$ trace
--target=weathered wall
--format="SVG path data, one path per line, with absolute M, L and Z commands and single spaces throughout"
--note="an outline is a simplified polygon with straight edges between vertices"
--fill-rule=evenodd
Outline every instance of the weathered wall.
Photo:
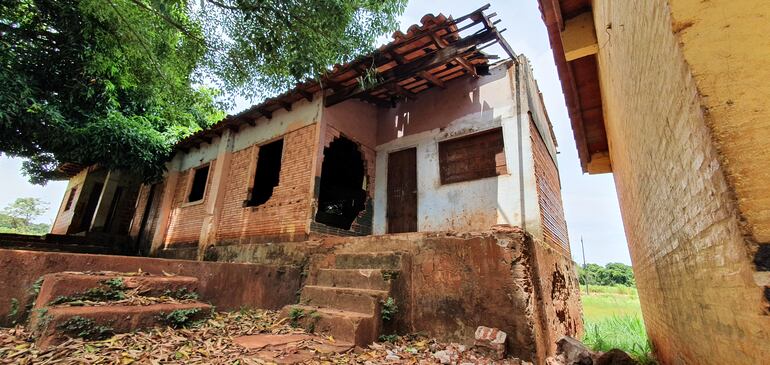
M 209 172 L 206 183 L 203 199 L 195 202 L 188 202 L 187 199 L 193 178 L 195 166 L 180 172 L 174 191 L 174 197 L 170 214 L 169 225 L 165 241 L 166 245 L 171 247 L 176 246 L 193 245 L 197 244 L 204 214 L 204 203 L 211 198 L 211 173 L 214 169 L 216 165 L 216 160 L 207 161 L 209 164 Z
M 286 266 L 221 263 L 116 256 L 57 253 L 0 249 L 0 290 L 3 294 L 0 298 L 0 326 L 10 326 L 14 320 L 21 319 L 17 316 L 9 316 L 14 298 L 18 301 L 20 312 L 31 302 L 30 288 L 44 274 L 66 271 L 81 271 L 85 270 L 98 271 L 134 272 L 140 269 L 144 272 L 159 275 L 166 273 L 197 277 L 199 281 L 199 293 L 202 300 L 209 301 L 220 310 L 236 310 L 242 307 L 250 307 L 276 309 L 296 301 L 296 294 L 301 284 L 301 270 L 295 266 Z
M 429 90 L 421 94 L 419 99 L 401 103 L 395 108 L 381 111 L 379 122 L 376 171 L 374 234 L 384 234 L 387 228 L 387 162 L 389 153 L 408 148 L 417 147 L 418 231 L 434 231 L 451 230 L 462 231 L 485 230 L 496 224 L 522 225 L 522 218 L 529 214 L 523 210 L 521 187 L 535 177 L 530 162 L 519 157 L 528 153 L 527 146 L 520 146 L 521 140 L 526 140 L 529 128 L 520 129 L 518 124 L 527 112 L 525 90 L 515 93 L 516 77 L 521 75 L 508 63 L 491 68 L 491 75 L 477 79 L 467 78 L 455 80 L 447 84 L 447 88 Z M 438 142 L 498 127 L 502 127 L 507 174 L 475 180 L 441 185 Z
M 398 316 L 407 326 L 401 330 L 412 333 L 422 331 L 446 340 L 472 343 L 475 329 L 481 325 L 499 328 L 508 333 L 507 347 L 511 355 L 524 359 L 543 361 L 548 354 L 553 354 L 552 343 L 565 334 L 576 336 L 582 333 L 582 324 L 576 275 L 569 258 L 543 249 L 516 228 L 502 230 L 459 234 L 449 233 L 415 233 L 353 238 L 327 238 L 322 241 L 337 247 L 335 253 L 396 251 L 406 253 L 408 258 L 408 292 L 401 296 Z
M 80 199 L 86 177 L 88 173 L 88 169 L 84 169 L 69 180 L 65 193 L 60 204 L 56 218 L 53 224 L 52 223 L 51 233 L 58 234 L 66 234 L 72 221 L 78 202 Z M 72 188 L 77 188 L 70 209 L 65 210 L 66 203 L 69 198 L 69 195 Z M 82 195 L 85 197 L 88 195 Z
M 256 168 L 259 146 L 249 147 L 233 153 L 226 189 L 223 198 L 223 203 L 217 235 L 217 243 L 248 243 L 250 237 L 261 236 L 263 240 L 277 239 L 288 240 L 301 240 L 306 238 L 311 211 L 310 198 L 312 191 L 312 164 L 315 157 L 313 153 L 316 142 L 317 123 L 291 132 L 284 135 L 283 154 L 279 182 L 268 202 L 256 207 L 244 207 L 244 201 L 248 199 L 249 190 L 253 183 Z
M 596 0 L 594 4 L 594 17 L 599 47 L 598 59 L 612 165 L 648 334 L 663 364 L 763 364 L 770 354 L 766 341 L 770 331 L 770 319 L 762 289 L 754 281 L 750 246 L 744 236 L 737 207 L 709 126 L 713 124 L 751 126 L 748 120 L 733 119 L 732 105 L 715 114 L 701 105 L 712 101 L 710 94 L 698 94 L 701 79 L 704 87 L 722 89 L 714 96 L 755 94 L 758 90 L 742 74 L 719 73 L 732 68 L 731 64 L 746 59 L 738 53 L 722 53 L 714 43 L 698 48 L 714 50 L 711 56 L 700 59 L 718 73 L 699 74 L 698 68 L 691 70 L 679 43 L 691 36 L 680 38 L 674 32 L 690 32 L 706 41 L 712 37 L 726 40 L 721 46 L 768 49 L 750 39 L 762 40 L 761 27 L 767 27 L 767 18 L 750 20 L 730 16 L 732 9 L 741 9 L 746 15 L 767 13 L 766 4 L 754 0 L 738 5 L 733 2 L 699 2 L 703 7 L 718 6 L 707 13 L 697 12 L 687 13 L 693 24 L 684 23 L 684 8 L 674 5 L 682 13 L 672 20 L 667 1 L 622 1 Z M 760 135 L 748 134 L 748 128 L 734 131 L 742 136 L 731 140 L 738 146 L 752 145 L 763 148 Z M 763 67 L 750 67 L 751 82 L 763 83 Z M 767 161 L 750 150 L 735 150 L 752 155 L 735 162 L 739 165 L 747 161 Z M 731 37 L 733 27 L 747 32 L 749 38 Z M 708 85 L 708 77 L 726 82 Z M 702 18 L 708 28 L 694 28 Z M 761 108 L 757 114 L 747 110 L 746 116 L 762 115 Z M 757 178 L 765 172 L 754 170 Z M 680 4 L 696 2 L 673 1 Z

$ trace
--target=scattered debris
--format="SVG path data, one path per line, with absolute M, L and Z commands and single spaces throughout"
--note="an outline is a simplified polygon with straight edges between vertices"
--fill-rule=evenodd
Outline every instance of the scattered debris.
M 626 353 L 618 349 L 613 349 L 605 353 L 599 352 L 592 352 L 579 341 L 569 336 L 563 336 L 557 343 L 557 350 L 556 355 L 546 359 L 546 365 L 637 365 L 640 364 Z
M 479 326 L 475 332 L 475 339 L 474 346 L 483 351 L 488 351 L 493 358 L 498 359 L 504 359 L 506 353 L 505 342 L 507 337 L 506 333 L 496 328 L 492 328 L 483 326 Z
M 392 342 L 371 344 L 368 348 L 362 349 L 336 340 L 332 337 L 306 333 L 303 329 L 292 328 L 286 319 L 279 319 L 279 313 L 274 311 L 244 310 L 239 312 L 216 312 L 211 318 L 187 328 L 175 329 L 171 327 L 155 328 L 150 330 L 118 334 L 102 340 L 90 341 L 79 338 L 69 339 L 65 342 L 42 350 L 35 346 L 30 332 L 20 326 L 13 328 L 0 328 L 0 364 L 37 364 L 48 363 L 71 364 L 93 363 L 142 364 L 250 364 L 292 363 L 313 364 L 461 364 L 532 365 L 517 359 L 496 360 L 473 348 L 469 349 L 462 345 L 441 343 L 435 340 L 415 335 L 394 337 Z

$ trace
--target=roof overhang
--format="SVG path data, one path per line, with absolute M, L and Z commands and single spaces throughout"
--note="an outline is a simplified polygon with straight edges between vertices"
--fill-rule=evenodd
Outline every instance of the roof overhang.
M 591 5 L 592 0 L 538 0 L 541 12 L 548 31 L 548 35 L 562 87 L 581 164 L 583 171 L 592 174 L 612 172 L 605 126 L 597 60 L 598 47 Z
M 485 14 L 489 4 L 458 18 L 428 14 L 423 17 L 420 25 L 412 25 L 406 33 L 394 32 L 392 41 L 369 54 L 360 57 L 344 65 L 336 65 L 319 78 L 298 84 L 291 91 L 264 101 L 236 115 L 230 115 L 221 121 L 182 140 L 173 149 L 186 151 L 203 143 L 210 143 L 214 137 L 222 135 L 226 129 L 236 130 L 245 124 L 255 125 L 258 118 L 271 119 L 274 112 L 281 109 L 291 110 L 292 104 L 303 99 L 311 101 L 318 95 L 324 98 L 324 106 L 329 107 L 349 99 L 356 99 L 383 107 L 395 107 L 399 101 L 418 98 L 418 94 L 435 87 L 444 88 L 449 81 L 463 77 L 477 77 L 488 73 L 489 61 L 498 57 L 486 54 L 481 50 L 498 43 L 510 58 L 514 58 L 515 54 L 501 34 L 504 30 L 498 30 L 495 25 L 500 22 L 493 19 L 497 13 Z

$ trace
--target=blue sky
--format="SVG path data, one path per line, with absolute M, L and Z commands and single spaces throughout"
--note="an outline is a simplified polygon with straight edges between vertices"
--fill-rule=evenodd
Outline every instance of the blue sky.
M 573 255 L 577 262 L 581 262 L 580 237 L 584 238 L 587 261 L 602 264 L 609 262 L 621 262 L 630 264 L 629 256 L 612 175 L 584 175 L 581 171 L 564 101 L 546 32 L 535 0 L 501 0 L 489 2 L 491 6 L 487 13 L 496 12 L 502 22 L 497 25 L 498 29 L 508 28 L 503 34 L 516 53 L 524 53 L 530 60 L 552 122 L 559 146 L 559 164 L 562 183 L 562 191 Z M 21 160 L 4 157 L 0 158 L 0 188 L 3 192 L 0 196 L 0 208 L 20 197 L 37 197 L 50 203 L 51 208 L 40 221 L 49 223 L 54 220 L 58 206 L 66 188 L 66 182 L 50 182 L 44 187 L 31 185 L 20 173 Z M 478 8 L 488 2 L 459 1 L 434 1 L 412 0 L 400 20 L 403 31 L 427 13 L 461 16 Z M 232 112 L 243 110 L 248 104 L 239 100 Z M 504 56 L 499 48 L 492 47 L 484 51 Z

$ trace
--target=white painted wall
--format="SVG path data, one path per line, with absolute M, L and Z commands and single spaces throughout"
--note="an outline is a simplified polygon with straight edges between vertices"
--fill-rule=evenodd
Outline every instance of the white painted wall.
M 477 87 L 478 104 L 490 106 L 491 110 L 472 112 L 454 120 L 448 121 L 444 127 L 400 137 L 377 146 L 376 179 L 374 209 L 374 234 L 387 234 L 387 162 L 389 153 L 416 146 L 418 193 L 418 231 L 442 231 L 449 230 L 462 231 L 485 230 L 496 224 L 525 225 L 539 225 L 539 208 L 536 195 L 534 169 L 529 134 L 529 101 L 541 99 L 526 94 L 532 89 L 524 88 L 520 90 L 517 109 L 515 86 L 515 68 L 501 65 L 489 77 L 498 77 L 492 82 L 484 83 Z M 438 142 L 502 126 L 504 141 L 504 149 L 508 174 L 494 177 L 445 185 L 441 185 L 438 155 Z M 520 71 L 520 77 L 524 78 L 529 75 Z M 412 123 L 421 123 L 413 119 Z

